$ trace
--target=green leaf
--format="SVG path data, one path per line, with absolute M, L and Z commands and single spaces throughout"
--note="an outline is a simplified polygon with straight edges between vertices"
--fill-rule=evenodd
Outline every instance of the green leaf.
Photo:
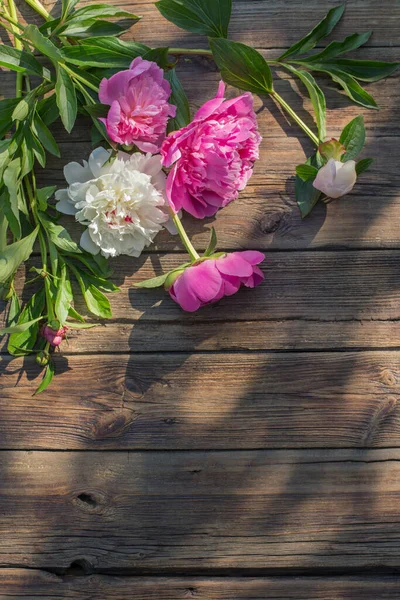
M 318 53 L 307 57 L 307 62 L 320 62 L 334 58 L 337 56 L 358 48 L 366 43 L 373 32 L 371 31 L 360 34 L 353 34 L 345 38 L 342 42 L 334 41 L 329 44 L 325 49 Z
M 330 10 L 325 17 L 312 31 L 299 41 L 293 45 L 283 54 L 277 59 L 280 61 L 290 56 L 302 54 L 312 49 L 317 43 L 321 39 L 327 36 L 334 28 L 342 17 L 346 6 L 344 4 Z
M 124 27 L 116 23 L 100 20 L 94 18 L 90 19 L 74 22 L 66 26 L 60 34 L 65 37 L 81 39 L 99 36 L 118 36 L 125 32 L 131 25 Z
M 346 148 L 346 152 L 342 158 L 343 162 L 353 159 L 360 153 L 364 146 L 366 135 L 363 116 L 359 115 L 347 124 L 342 131 L 339 141 Z
M 90 282 L 85 274 L 74 267 L 73 271 L 77 279 L 83 295 L 86 305 L 90 312 L 101 318 L 111 318 L 112 315 L 110 303 L 107 297 L 94 285 Z
M 52 124 L 59 116 L 59 110 L 57 106 L 56 95 L 54 92 L 52 95 L 38 102 L 37 107 L 37 112 L 45 125 L 48 126 Z
M 67 274 L 67 269 L 64 264 L 61 270 L 61 279 L 57 282 L 58 287 L 56 299 L 55 304 L 55 312 L 58 319 L 62 325 L 64 325 L 69 313 L 73 299 L 73 296 L 71 284 Z
M 169 47 L 163 47 L 161 48 L 153 48 L 149 50 L 143 55 L 143 59 L 157 63 L 161 68 L 166 69 L 170 66 L 169 57 L 168 59 L 169 51 Z
M 39 62 L 34 58 L 33 54 L 29 53 L 24 50 L 20 50 L 4 44 L 0 44 L 0 66 L 2 66 L 15 71 L 32 75 L 36 75 L 44 79 L 52 80 L 48 69 L 43 68 Z
M 398 69 L 400 63 L 366 60 L 343 59 L 324 61 L 325 65 L 332 69 L 346 73 L 352 77 L 362 81 L 371 82 L 377 81 L 390 75 Z
M 84 107 L 87 113 L 91 116 L 97 118 L 107 117 L 110 107 L 109 105 L 102 104 L 98 103 L 100 104 L 89 105 L 85 105 Z
M 92 4 L 78 9 L 74 12 L 72 16 L 68 21 L 69 23 L 78 19 L 85 18 L 95 18 L 102 17 L 100 18 L 114 17 L 125 18 L 133 20 L 140 20 L 140 17 L 132 13 L 111 5 L 102 3 L 104 4 Z
M 320 140 L 323 140 L 326 136 L 326 102 L 324 94 L 317 84 L 315 80 L 311 74 L 303 70 L 297 69 L 290 65 L 285 65 L 287 69 L 296 75 L 306 87 L 313 106 Z
M 2 212 L 1 216 L 3 220 L 5 219 L 12 233 L 17 239 L 21 237 L 21 228 L 19 211 L 18 206 L 16 208 L 11 203 L 10 195 L 7 189 L 3 187 L 0 196 L 0 204 Z M 3 252 L 7 245 L 5 244 L 2 250 Z
M 36 190 L 36 196 L 39 210 L 42 211 L 46 211 L 47 207 L 47 203 L 48 199 L 52 196 L 57 188 L 57 186 L 46 186 L 48 187 L 41 188 Z
M 312 210 L 315 205 L 321 197 L 321 192 L 314 188 L 311 180 L 304 181 L 298 176 L 296 176 L 295 190 L 298 207 L 299 206 L 302 218 L 306 217 Z M 318 153 L 307 160 L 305 164 L 310 165 L 318 169 L 323 165 L 322 159 Z
M 171 95 L 169 99 L 169 102 L 177 107 L 176 117 L 170 119 L 168 125 L 168 132 L 176 130 L 186 126 L 190 123 L 191 119 L 190 109 L 187 97 L 174 68 L 165 73 L 165 77 L 169 82 L 171 86 Z
M 18 324 L 6 327 L 7 328 L 0 329 L 0 336 L 2 336 L 8 334 L 21 333 L 26 331 L 33 325 L 39 321 L 44 317 L 40 316 L 33 320 Z
M 15 291 L 16 290 L 13 290 L 10 303 L 9 311 L 7 317 L 7 326 L 10 327 L 15 324 L 18 320 L 20 313 L 21 309 L 19 300 L 18 296 Z
M 204 256 L 208 256 L 212 255 L 217 245 L 217 238 L 216 234 L 215 229 L 213 226 L 211 229 L 210 240 L 208 245 L 204 254 Z
M 12 121 L 12 115 L 16 106 L 17 106 L 19 102 L 19 97 L 14 99 L 8 99 L 0 100 L 0 138 L 2 138 L 11 128 L 13 124 Z M 4 149 L 2 145 L 0 152 L 3 153 Z M 0 142 L 1 145 L 5 142 Z M 1 169 L 1 162 L 0 167 Z
M 210 46 L 213 53 L 214 59 L 221 73 L 222 78 L 228 83 L 241 89 L 260 94 L 273 92 L 272 75 L 270 69 L 262 55 L 254 49 L 241 43 L 231 41 L 223 39 L 209 39 Z
M 38 216 L 50 239 L 57 247 L 68 252 L 80 254 L 81 250 L 77 244 L 73 241 L 68 232 L 64 227 L 58 224 L 53 222 L 51 218 L 44 212 L 39 212 Z
M 108 68 L 128 69 L 135 55 L 130 55 L 114 53 L 113 50 L 90 45 L 89 42 L 93 40 L 89 39 L 87 44 L 83 43 L 78 46 L 69 46 L 62 49 L 63 56 L 66 61 L 77 66 Z M 140 45 L 138 43 L 138 52 L 137 57 L 144 51 L 140 49 Z
M 51 360 L 46 367 L 46 369 L 41 383 L 33 394 L 34 396 L 39 394 L 46 390 L 50 384 L 53 378 L 55 373 L 55 369 L 54 364 Z
M 308 63 L 301 60 L 301 64 L 310 70 L 323 72 L 329 74 L 333 80 L 341 86 L 349 97 L 355 102 L 367 108 L 377 109 L 378 107 L 373 97 L 364 90 L 353 77 L 343 72 L 333 69 L 327 64 Z
M 134 287 L 141 288 L 150 288 L 148 289 L 160 287 L 164 285 L 165 281 L 172 271 L 170 271 L 166 273 L 159 276 L 142 281 L 134 284 Z
M 43 145 L 46 150 L 51 154 L 60 158 L 61 156 L 59 148 L 53 136 L 47 126 L 41 118 L 37 112 L 34 116 L 32 127 L 34 133 Z
M 74 307 L 71 306 L 69 310 L 69 314 L 68 316 L 77 320 L 83 323 L 85 322 L 85 321 L 84 317 L 77 312 Z
M 69 75 L 62 67 L 58 67 L 57 70 L 56 93 L 57 106 L 58 106 L 63 124 L 68 133 L 70 133 L 74 125 L 77 113 L 77 102 L 75 88 L 73 83 Z
M 28 40 L 38 51 L 49 58 L 53 63 L 57 65 L 60 60 L 62 61 L 62 56 L 58 48 L 47 38 L 41 33 L 36 25 L 31 24 L 24 28 L 24 38 Z
M 29 113 L 30 109 L 30 105 L 28 101 L 26 99 L 22 99 L 17 105 L 14 110 L 12 114 L 12 120 L 15 120 L 22 121 L 26 118 Z
M 37 227 L 32 233 L 18 241 L 8 246 L 4 251 L 0 253 L 0 283 L 6 283 L 11 276 L 15 273 L 21 263 L 27 260 L 32 252 L 32 249 L 38 233 L 39 227 Z
M 150 49 L 148 46 L 135 42 L 119 40 L 118 38 L 98 36 L 100 37 L 93 37 L 84 41 L 79 45 L 79 49 L 83 48 L 86 52 L 87 48 L 95 49 L 98 54 L 99 61 L 102 67 L 104 66 L 104 61 L 107 62 L 107 57 L 110 58 L 110 53 L 116 59 L 127 59 L 129 65 L 136 56 L 141 56 Z M 104 55 L 101 53 L 105 51 Z M 72 52 L 69 49 L 68 52 Z
M 201 34 L 212 37 L 219 37 L 226 38 L 228 35 L 228 28 L 231 14 L 232 4 L 232 0 L 161 0 L 156 2 L 156 6 L 160 12 L 165 18 L 181 28 L 191 32 Z
M 309 164 L 303 164 L 296 167 L 296 173 L 299 178 L 303 181 L 313 181 L 317 175 L 318 174 L 318 170 L 316 167 Z
M 356 163 L 356 170 L 357 176 L 358 176 L 367 170 L 371 166 L 374 161 L 375 160 L 370 158 L 366 158 L 361 160 Z
M 15 159 L 9 163 L 3 174 L 3 180 L 9 194 L 4 198 L 5 204 L 4 208 L 5 210 L 5 214 L 9 222 L 13 234 L 18 238 L 21 236 L 21 232 L 19 210 L 18 196 L 19 178 L 21 167 L 21 163 L 20 159 Z
M 63 19 L 69 14 L 72 12 L 75 6 L 79 1 L 80 0 L 62 0 L 62 19 Z
M 97 323 L 85 323 L 77 322 L 67 321 L 66 324 L 68 328 L 75 329 L 88 329 L 93 328 L 100 325 Z
M 31 322 L 31 325 L 24 331 L 11 334 L 9 339 L 7 348 L 9 353 L 15 356 L 22 356 L 31 353 L 34 347 L 39 330 L 39 326 L 38 322 L 40 319 L 45 306 L 45 294 L 43 286 L 37 293 L 33 294 L 31 298 L 26 305 L 20 314 L 17 323 L 20 325 Z

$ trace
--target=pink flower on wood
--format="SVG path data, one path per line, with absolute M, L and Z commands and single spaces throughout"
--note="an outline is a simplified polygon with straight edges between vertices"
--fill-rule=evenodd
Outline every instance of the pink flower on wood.
M 177 278 L 168 290 L 171 296 L 185 311 L 192 312 L 205 305 L 216 302 L 224 296 L 234 295 L 242 285 L 252 288 L 260 284 L 264 277 L 263 273 L 257 265 L 265 259 L 264 254 L 257 251 L 244 251 L 227 254 L 219 258 L 207 260 L 186 268 Z
M 108 79 L 104 78 L 100 83 L 99 98 L 102 103 L 111 107 L 106 118 L 102 120 L 105 124 L 109 137 L 115 142 L 127 145 L 134 144 L 143 152 L 157 153 L 165 137 L 168 119 L 176 115 L 176 107 L 168 103 L 171 92 L 170 84 L 164 78 L 164 72 L 156 63 L 137 57 L 131 64 L 129 70 L 120 71 Z
M 238 197 L 238 192 L 244 189 L 252 173 L 254 161 L 259 157 L 258 150 L 262 138 L 258 132 L 256 116 L 253 107 L 253 96 L 249 92 L 230 100 L 224 101 L 225 85 L 221 81 L 216 97 L 203 105 L 189 125 L 169 135 L 165 140 L 162 146 L 163 165 L 167 167 L 174 165 L 167 179 L 167 194 L 171 207 L 177 212 L 182 208 L 197 218 L 202 218 L 214 215 L 218 209 L 225 206 Z

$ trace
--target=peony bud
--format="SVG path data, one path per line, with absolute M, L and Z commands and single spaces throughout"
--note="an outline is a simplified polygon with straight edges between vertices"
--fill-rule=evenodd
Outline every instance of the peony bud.
M 65 332 L 66 334 L 67 328 L 66 327 L 62 327 L 58 329 L 54 329 L 48 324 L 42 328 L 41 333 L 44 338 L 53 346 L 55 347 L 59 346 L 65 337 Z
M 347 194 L 352 190 L 356 182 L 357 177 L 356 170 L 356 164 L 353 159 L 343 163 L 332 158 L 319 171 L 313 183 L 313 187 L 322 192 L 329 198 L 338 198 Z
M 318 149 L 319 153 L 327 160 L 331 158 L 336 160 L 340 160 L 342 156 L 346 153 L 346 149 L 344 145 L 334 138 L 326 141 L 321 144 Z
M 49 353 L 45 351 L 42 351 L 38 353 L 36 357 L 36 363 L 43 367 L 48 365 L 50 359 L 50 355 Z

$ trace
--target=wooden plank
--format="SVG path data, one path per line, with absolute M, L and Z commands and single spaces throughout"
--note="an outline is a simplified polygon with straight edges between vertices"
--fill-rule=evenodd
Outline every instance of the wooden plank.
M 116 577 L 95 575 L 64 580 L 63 578 L 46 572 L 26 569 L 0 569 L 0 600 L 35 600 L 39 597 L 43 600 L 91 600 L 95 597 L 104 600 L 169 600 L 186 600 L 193 597 L 199 600 L 264 600 L 374 600 L 398 600 L 400 589 L 398 578 L 394 576 L 370 577 L 297 577 L 241 578 L 227 577 L 223 578 L 177 577 Z
M 400 477 L 400 450 L 342 451 L 338 450 L 294 451 L 191 452 L 104 452 L 1 452 L 0 459 L 2 490 L 0 500 L 0 566 L 24 565 L 35 568 L 66 568 L 77 561 L 84 561 L 88 569 L 102 569 L 165 573 L 212 569 L 267 570 L 277 568 L 365 568 L 374 566 L 398 568 Z
M 5 449 L 188 449 L 342 447 L 394 447 L 400 445 L 399 370 L 400 352 L 236 354 L 160 354 L 87 356 L 55 357 L 57 376 L 46 393 L 38 398 L 32 395 L 39 382 L 39 370 L 33 359 L 15 360 L 3 357 L 0 387 L 0 448 Z

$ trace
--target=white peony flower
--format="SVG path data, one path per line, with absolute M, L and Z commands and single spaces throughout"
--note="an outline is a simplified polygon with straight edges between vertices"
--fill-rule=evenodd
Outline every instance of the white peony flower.
M 138 152 L 131 155 L 120 151 L 115 159 L 111 158 L 111 152 L 98 147 L 91 154 L 88 162 L 84 161 L 83 166 L 76 162 L 68 163 L 64 169 L 64 175 L 69 187 L 56 192 L 57 208 L 60 212 L 75 216 L 76 220 L 87 227 L 79 242 L 83 249 L 93 254 L 101 253 L 106 257 L 113 257 L 123 254 L 135 257 L 139 257 L 143 249 L 151 244 L 157 234 L 168 222 L 167 203 L 165 195 L 166 177 L 162 170 L 161 155 L 142 154 Z
M 344 163 L 334 159 L 335 158 L 330 158 L 327 163 L 319 171 L 313 183 L 314 188 L 318 189 L 330 198 L 338 198 L 350 192 L 353 188 L 356 182 L 357 177 L 356 170 L 356 164 L 354 160 L 350 160 Z

